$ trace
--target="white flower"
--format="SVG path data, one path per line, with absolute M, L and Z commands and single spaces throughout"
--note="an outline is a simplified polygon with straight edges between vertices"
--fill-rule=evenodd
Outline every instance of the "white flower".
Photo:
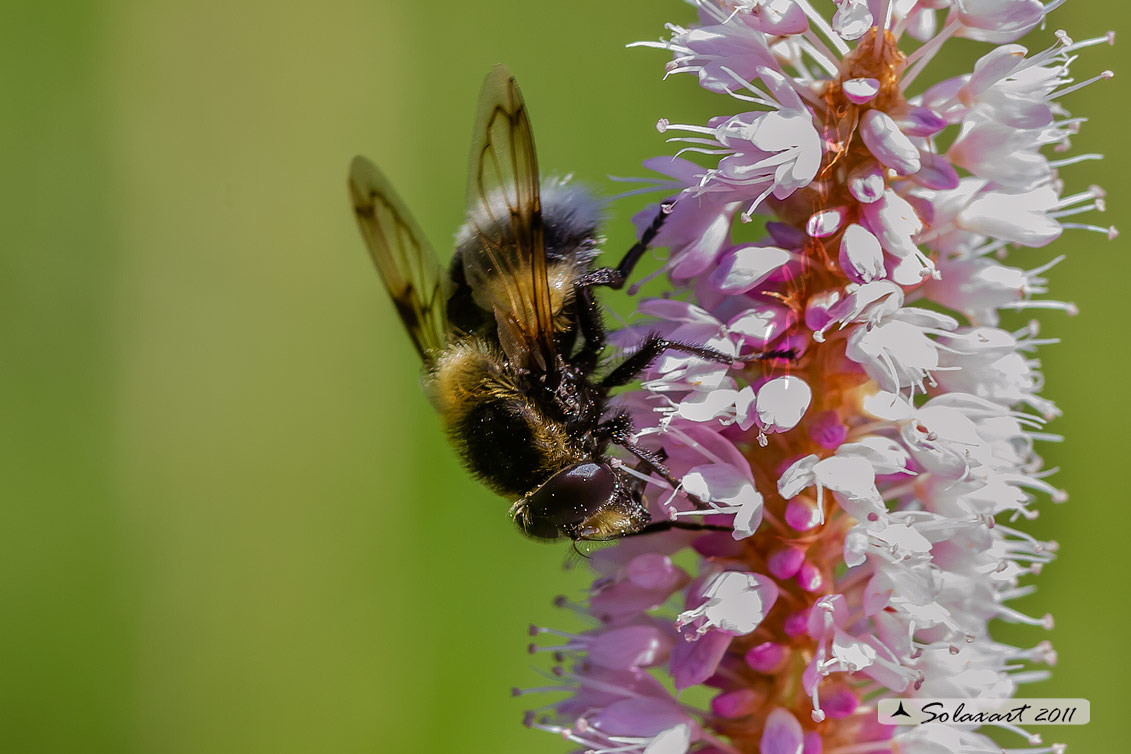
M 718 265 L 710 276 L 711 283 L 723 293 L 732 294 L 744 293 L 757 287 L 773 274 L 794 258 L 794 254 L 786 250 L 771 246 L 744 245 L 732 248 L 721 258 Z
M 779 588 L 770 578 L 757 574 L 730 571 L 726 571 L 714 577 L 704 590 L 702 605 L 679 614 L 676 626 L 694 625 L 698 634 L 706 633 L 711 628 L 737 635 L 748 634 L 758 627 L 777 598 Z
M 717 167 L 704 172 L 697 185 L 689 186 L 684 193 L 690 196 L 719 195 L 726 201 L 742 202 L 747 206 L 742 215 L 746 221 L 767 197 L 785 198 L 815 178 L 822 154 L 821 141 L 810 112 L 790 81 L 772 68 L 759 65 L 753 72 L 770 90 L 768 94 L 753 88 L 732 69 L 722 68 L 730 77 L 725 90 L 745 87 L 751 93 L 735 95 L 771 107 L 770 111 L 753 111 L 713 120 L 708 127 L 661 122 L 661 130 L 682 130 L 700 135 L 696 137 L 680 137 L 674 140 L 705 146 L 722 155 Z M 702 147 L 689 147 L 689 151 L 704 151 Z
M 921 157 L 918 149 L 914 144 L 901 130 L 893 118 L 880 110 L 870 109 L 865 112 L 860 124 L 860 134 L 865 144 L 880 163 L 890 168 L 899 175 L 908 176 L 917 173 L 921 167 Z
M 703 500 L 711 501 L 712 512 L 736 515 L 732 533 L 735 539 L 743 539 L 752 535 L 762 521 L 763 496 L 756 490 L 749 468 L 739 469 L 729 464 L 716 463 L 695 467 L 684 475 L 682 480 L 685 491 Z
M 680 724 L 657 734 L 645 747 L 642 754 L 686 754 L 690 744 L 690 727 L 686 724 Z
M 866 283 L 886 277 L 884 265 L 883 248 L 876 236 L 858 224 L 853 223 L 846 228 L 841 241 L 840 260 L 843 269 L 855 282 Z

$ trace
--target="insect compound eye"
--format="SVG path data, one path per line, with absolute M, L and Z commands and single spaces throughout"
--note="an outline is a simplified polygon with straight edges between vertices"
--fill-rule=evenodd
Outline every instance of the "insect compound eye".
M 606 507 L 617 492 L 619 485 L 614 471 L 606 464 L 588 462 L 570 466 L 556 474 L 523 500 L 517 508 L 515 520 L 526 535 L 537 538 L 550 539 L 571 535 L 581 524 Z

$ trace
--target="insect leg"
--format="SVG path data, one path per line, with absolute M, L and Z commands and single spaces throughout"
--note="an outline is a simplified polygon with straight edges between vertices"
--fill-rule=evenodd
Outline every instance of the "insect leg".
M 573 364 L 586 373 L 590 372 L 596 367 L 599 356 L 606 342 L 606 330 L 603 322 L 601 308 L 595 300 L 590 287 L 579 281 L 574 285 L 578 324 L 585 343 L 572 359 Z
M 663 462 L 662 452 L 654 452 L 638 445 L 633 436 L 631 420 L 624 414 L 618 414 L 600 426 L 600 429 L 607 433 L 610 442 L 622 447 L 639 460 L 642 466 L 664 479 L 674 490 L 679 488 L 682 482 L 672 474 Z M 684 492 L 697 508 L 709 508 L 709 503 L 693 494 Z
M 575 281 L 574 288 L 578 311 L 578 322 L 586 343 L 573 359 L 573 363 L 584 370 L 590 370 L 595 366 L 606 341 L 606 334 L 601 310 L 594 299 L 590 289 L 599 286 L 621 289 L 644 252 L 655 238 L 670 212 L 671 205 L 663 204 L 640 238 L 626 253 L 616 268 L 604 267 L 589 271 Z
M 733 357 L 711 348 L 664 339 L 655 332 L 647 336 L 636 352 L 601 380 L 600 386 L 610 388 L 626 385 L 633 380 L 659 357 L 665 350 L 673 350 L 689 354 L 707 360 L 730 365 L 736 363 Z
M 733 532 L 732 527 L 726 525 L 712 524 L 697 522 L 688 522 L 676 520 L 665 520 L 650 523 L 637 530 L 624 534 L 621 538 L 632 537 L 668 531 L 675 529 L 680 530 L 703 531 L 718 531 Z
M 643 254 L 651 244 L 662 227 L 671 211 L 672 205 L 667 203 L 662 203 L 657 213 L 638 241 L 630 248 L 616 268 L 616 272 L 620 279 L 621 287 L 629 276 Z
M 748 361 L 753 360 L 759 361 L 781 359 L 793 362 L 798 361 L 799 357 L 797 349 L 792 348 L 788 349 L 773 349 L 754 353 L 746 356 L 742 356 L 740 360 Z
M 681 483 L 663 463 L 657 455 L 635 443 L 630 434 L 616 432 L 610 438 L 611 442 L 626 449 L 629 453 L 636 457 L 646 469 L 660 476 L 674 488 L 678 487 Z
M 586 287 L 599 286 L 604 286 L 616 289 L 622 288 L 639 260 L 655 238 L 670 213 L 671 204 L 662 204 L 656 215 L 639 239 L 626 253 L 616 268 L 599 268 L 591 271 L 580 278 L 579 284 Z

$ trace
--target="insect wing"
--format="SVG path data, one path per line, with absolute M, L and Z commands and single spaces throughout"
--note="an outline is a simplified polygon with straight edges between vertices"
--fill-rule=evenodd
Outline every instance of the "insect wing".
M 429 361 L 434 353 L 444 348 L 449 339 L 446 315 L 447 279 L 434 251 L 406 207 L 385 177 L 375 165 L 364 157 L 358 156 L 352 160 L 348 182 L 352 202 L 361 233 L 388 292 L 418 351 L 425 361 Z
M 555 371 L 553 316 L 544 245 L 538 170 L 532 132 L 524 102 L 514 79 L 501 64 L 489 73 L 482 88 L 470 159 L 468 191 L 468 218 L 476 245 L 463 257 L 467 279 L 479 307 L 495 313 L 499 340 L 511 363 L 543 372 Z

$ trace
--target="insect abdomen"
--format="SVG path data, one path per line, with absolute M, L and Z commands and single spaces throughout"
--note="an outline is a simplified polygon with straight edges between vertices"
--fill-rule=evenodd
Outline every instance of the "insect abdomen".
M 551 472 L 546 468 L 552 459 L 545 442 L 544 432 L 536 413 L 526 404 L 517 400 L 486 400 L 469 407 L 459 423 L 452 427 L 452 434 L 470 471 L 499 493 L 510 498 L 520 498 L 541 483 Z
M 482 338 L 468 338 L 454 344 L 437 359 L 427 381 L 428 393 L 443 421 L 452 443 L 471 472 L 497 493 L 513 500 L 524 496 L 559 470 L 578 461 L 565 427 L 547 418 L 514 382 L 495 346 Z

